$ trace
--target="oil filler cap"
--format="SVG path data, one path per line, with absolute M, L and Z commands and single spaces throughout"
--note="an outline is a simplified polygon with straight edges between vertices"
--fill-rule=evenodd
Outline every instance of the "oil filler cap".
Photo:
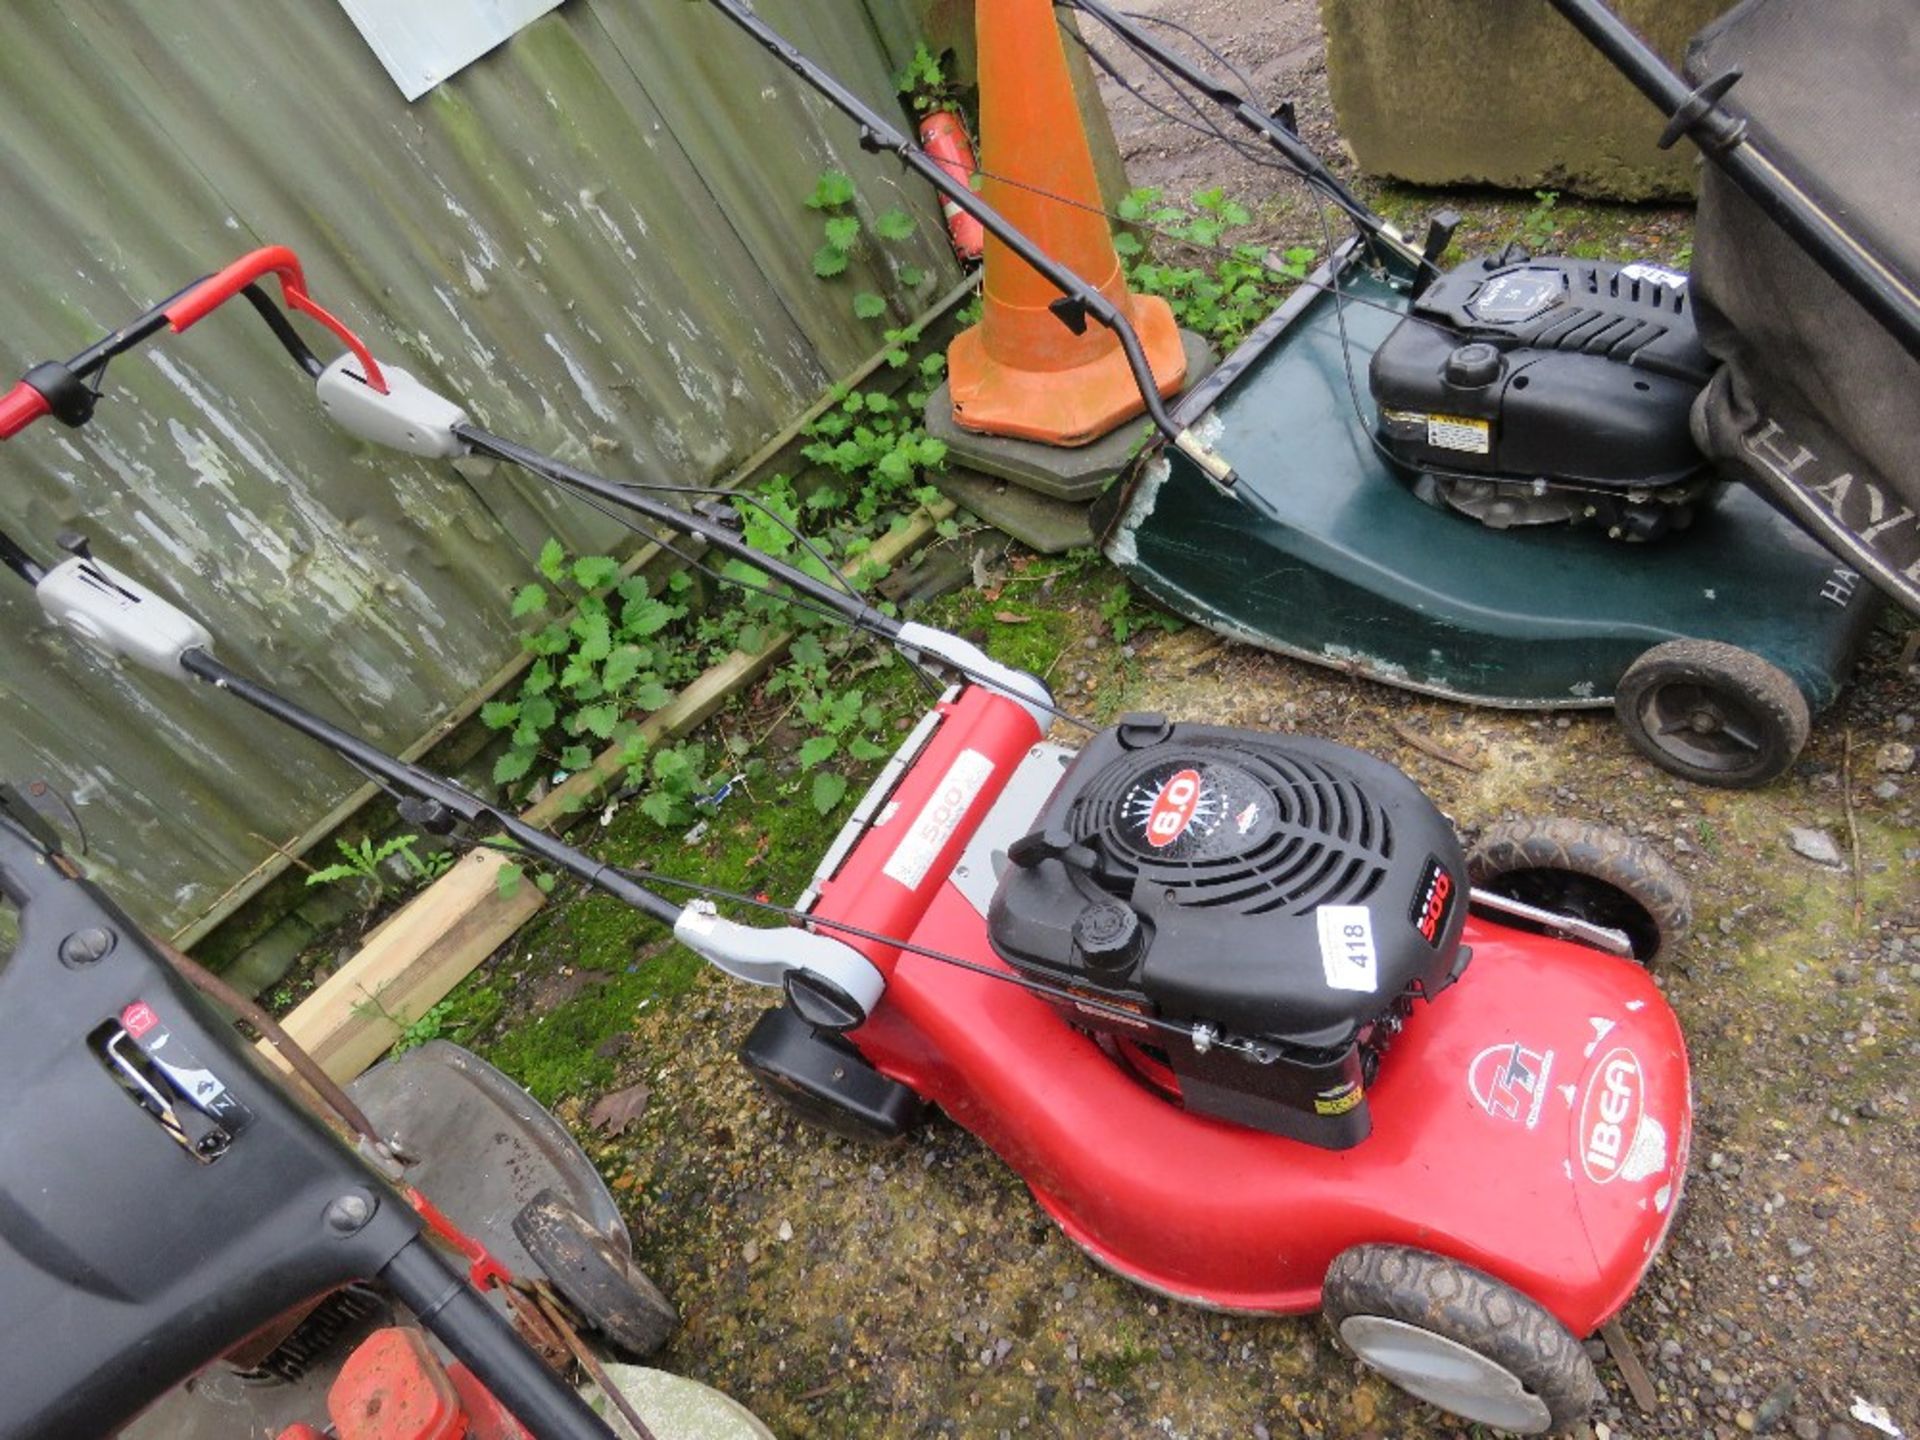
M 1444 378 L 1451 385 L 1462 388 L 1483 388 L 1498 379 L 1502 368 L 1501 354 L 1495 346 L 1482 342 L 1473 342 L 1456 347 L 1450 354 L 1445 365 Z
M 1122 971 L 1132 966 L 1142 950 L 1144 937 L 1137 917 L 1131 909 L 1121 904 L 1109 902 L 1090 906 L 1077 917 L 1072 927 L 1072 937 L 1075 948 L 1086 964 L 1097 970 L 1109 973 Z

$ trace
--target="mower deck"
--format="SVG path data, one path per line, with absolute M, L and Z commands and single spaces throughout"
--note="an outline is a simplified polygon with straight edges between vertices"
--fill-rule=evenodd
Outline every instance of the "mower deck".
M 1649 544 L 1624 544 L 1596 531 L 1548 525 L 1497 530 L 1423 502 L 1368 440 L 1374 417 L 1366 380 L 1369 358 L 1408 305 L 1350 244 L 1309 280 L 1179 407 L 1175 418 L 1208 436 L 1272 513 L 1219 493 L 1186 455 L 1159 446 L 1095 506 L 1094 525 L 1108 558 L 1161 602 L 1196 622 L 1235 639 L 1417 691 L 1498 707 L 1590 707 L 1607 705 L 1624 670 L 1650 646 L 1681 638 L 1721 640 L 1764 657 L 1791 677 L 1815 713 L 1833 701 L 1877 607 L 1861 580 L 1744 485 L 1727 485 L 1683 533 Z M 1328 289 L 1338 268 L 1350 346 L 1351 392 L 1337 303 Z

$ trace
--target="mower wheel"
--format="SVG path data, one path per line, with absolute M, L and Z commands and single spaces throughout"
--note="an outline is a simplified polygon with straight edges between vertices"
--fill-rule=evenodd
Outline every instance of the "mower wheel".
M 1541 1434 L 1565 1427 L 1586 1416 L 1602 1393 L 1596 1373 L 1580 1342 L 1543 1306 L 1483 1272 L 1432 1253 L 1400 1246 L 1364 1245 L 1342 1252 L 1330 1267 L 1324 1285 L 1323 1309 L 1342 1342 L 1363 1362 L 1409 1393 L 1456 1415 L 1512 1434 Z
M 643 1359 L 662 1347 L 678 1323 L 677 1311 L 641 1269 L 552 1190 L 544 1189 L 522 1208 L 512 1222 L 513 1234 L 541 1268 L 555 1290 L 589 1327 L 634 1359 Z
M 1500 821 L 1488 827 L 1466 854 L 1469 881 L 1474 887 L 1533 907 L 1623 932 L 1628 938 L 1635 959 L 1649 966 L 1672 951 L 1691 926 L 1690 888 L 1677 871 L 1650 846 L 1604 825 L 1563 816 Z
M 1662 768 L 1694 782 L 1732 788 L 1753 788 L 1778 777 L 1793 763 L 1809 738 L 1811 719 L 1807 701 L 1797 685 L 1779 667 L 1748 651 L 1722 642 L 1689 639 L 1666 642 L 1647 650 L 1630 666 L 1617 686 L 1615 705 L 1618 718 L 1633 745 Z

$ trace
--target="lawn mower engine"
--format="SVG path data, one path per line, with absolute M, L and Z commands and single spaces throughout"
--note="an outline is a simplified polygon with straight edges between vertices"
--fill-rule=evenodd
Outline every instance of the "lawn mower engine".
M 992 947 L 1015 970 L 1106 1005 L 1055 1002 L 1063 1015 L 1191 1111 L 1333 1149 L 1355 1145 L 1371 1131 L 1366 1096 L 1381 1058 L 1417 997 L 1432 998 L 1462 973 L 1470 954 L 1459 942 L 1466 911 L 1463 855 L 1453 829 L 1415 785 L 1391 765 L 1333 743 L 1132 716 L 1088 743 L 1056 788 L 1031 832 L 1012 846 L 987 917 Z M 1191 1042 L 1114 1014 L 1113 1006 L 1192 1027 Z
M 1394 459 L 1415 473 L 1422 498 L 1458 509 L 1492 527 L 1561 523 L 1598 524 L 1615 538 L 1642 542 L 1683 526 L 1715 477 L 1690 436 L 1689 414 L 1714 365 L 1697 337 L 1685 274 L 1657 266 L 1507 255 L 1468 262 L 1433 281 L 1376 351 L 1369 369 L 1380 438 Z

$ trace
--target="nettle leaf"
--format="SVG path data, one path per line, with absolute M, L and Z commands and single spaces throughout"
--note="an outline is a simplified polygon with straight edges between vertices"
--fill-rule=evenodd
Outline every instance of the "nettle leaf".
M 511 743 L 517 747 L 530 750 L 537 748 L 541 739 L 541 729 L 524 721 L 511 734 Z
M 617 707 L 611 704 L 598 704 L 582 708 L 575 716 L 579 729 L 592 734 L 601 739 L 611 739 L 620 716 Z
M 687 782 L 693 777 L 694 761 L 684 750 L 676 748 L 659 752 L 654 758 L 653 771 L 656 781 L 669 785 Z
M 596 590 L 608 585 L 617 577 L 619 569 L 617 562 L 608 556 L 587 556 L 575 561 L 573 567 L 574 580 L 582 589 Z
M 812 769 L 830 759 L 838 752 L 839 742 L 832 734 L 823 734 L 810 737 L 799 748 L 797 755 L 802 769 Z
M 565 574 L 566 551 L 563 545 L 555 538 L 550 538 L 545 542 L 538 559 L 538 569 L 551 583 L 560 584 Z
M 650 713 L 663 708 L 672 700 L 671 692 L 664 685 L 657 681 L 650 681 L 641 685 L 632 696 L 632 703 L 638 708 Z
M 876 462 L 874 469 L 881 477 L 896 483 L 905 483 L 911 479 L 913 472 L 913 463 L 908 455 L 900 451 L 893 451 L 883 456 Z
M 824 646 L 817 636 L 809 632 L 797 636 L 790 648 L 791 659 L 797 665 L 808 668 L 823 666 L 826 661 Z
M 498 896 L 503 899 L 510 899 L 516 894 L 524 878 L 524 869 L 518 863 L 508 863 L 497 870 L 495 882 Z
M 864 736 L 855 738 L 848 746 L 848 753 L 853 759 L 863 762 L 870 762 L 883 758 L 888 753 L 883 746 Z
M 636 679 L 643 669 L 645 656 L 637 646 L 625 645 L 615 650 L 608 658 L 602 671 L 601 682 L 608 692 L 618 692 L 624 689 Z
M 561 673 L 559 682 L 562 688 L 576 693 L 590 685 L 597 691 L 599 686 L 597 667 L 583 659 L 576 653 L 568 661 Z
M 493 772 L 493 778 L 496 783 L 506 784 L 519 779 L 527 774 L 537 754 L 534 748 L 515 748 L 505 753 L 496 761 Z
M 831 245 L 825 245 L 815 252 L 812 263 L 813 272 L 818 277 L 824 279 L 835 277 L 845 272 L 848 267 L 848 260 L 845 250 Z
M 882 238 L 892 241 L 902 241 L 912 236 L 917 229 L 917 223 L 909 213 L 896 207 L 882 213 L 875 218 L 874 229 Z
M 666 791 L 654 790 L 644 797 L 640 804 L 641 812 L 656 824 L 664 828 L 672 827 L 682 819 L 684 814 L 683 804 L 677 797 Z
M 583 614 L 575 619 L 571 628 L 580 642 L 575 658 L 595 665 L 608 658 L 612 649 L 611 626 L 605 614 Z
M 541 730 L 551 726 L 557 718 L 557 707 L 552 699 L 543 694 L 525 699 L 521 702 L 521 719 L 523 724 Z
M 586 744 L 573 744 L 563 748 L 560 757 L 560 765 L 567 770 L 576 772 L 588 769 L 593 764 L 593 752 Z
M 525 647 L 536 655 L 555 656 L 565 652 L 571 647 L 571 638 L 566 627 L 556 624 L 550 624 L 526 639 Z
M 899 278 L 902 284 L 910 288 L 918 288 L 926 282 L 927 272 L 919 266 L 907 265 L 901 267 L 899 271 Z
M 847 778 L 833 771 L 822 771 L 814 776 L 812 788 L 812 801 L 817 811 L 823 816 L 829 813 L 840 803 L 848 788 Z
M 844 173 L 836 170 L 829 170 L 822 173 L 817 179 L 814 190 L 804 203 L 809 207 L 818 210 L 826 210 L 850 203 L 855 197 L 855 187 L 851 178 Z
M 522 695 L 541 695 L 551 689 L 555 678 L 551 667 L 543 658 L 533 664 L 522 683 Z
M 505 729 L 514 726 L 520 716 L 521 706 L 516 703 L 493 701 L 485 704 L 481 707 L 480 716 L 483 724 L 491 729 Z
M 622 614 L 622 627 L 631 635 L 645 637 L 658 633 L 682 613 L 681 609 L 656 599 L 643 599 L 628 603 Z
M 853 312 L 857 318 L 865 320 L 875 319 L 886 313 L 887 303 L 883 297 L 874 292 L 861 292 L 854 297 L 852 304 Z
M 549 593 L 545 587 L 537 583 L 530 583 L 519 590 L 513 599 L 510 612 L 513 618 L 520 618 L 546 608 L 549 598 Z
M 851 248 L 858 239 L 862 225 L 857 217 L 848 215 L 831 217 L 824 223 L 823 232 L 828 245 L 843 252 Z

